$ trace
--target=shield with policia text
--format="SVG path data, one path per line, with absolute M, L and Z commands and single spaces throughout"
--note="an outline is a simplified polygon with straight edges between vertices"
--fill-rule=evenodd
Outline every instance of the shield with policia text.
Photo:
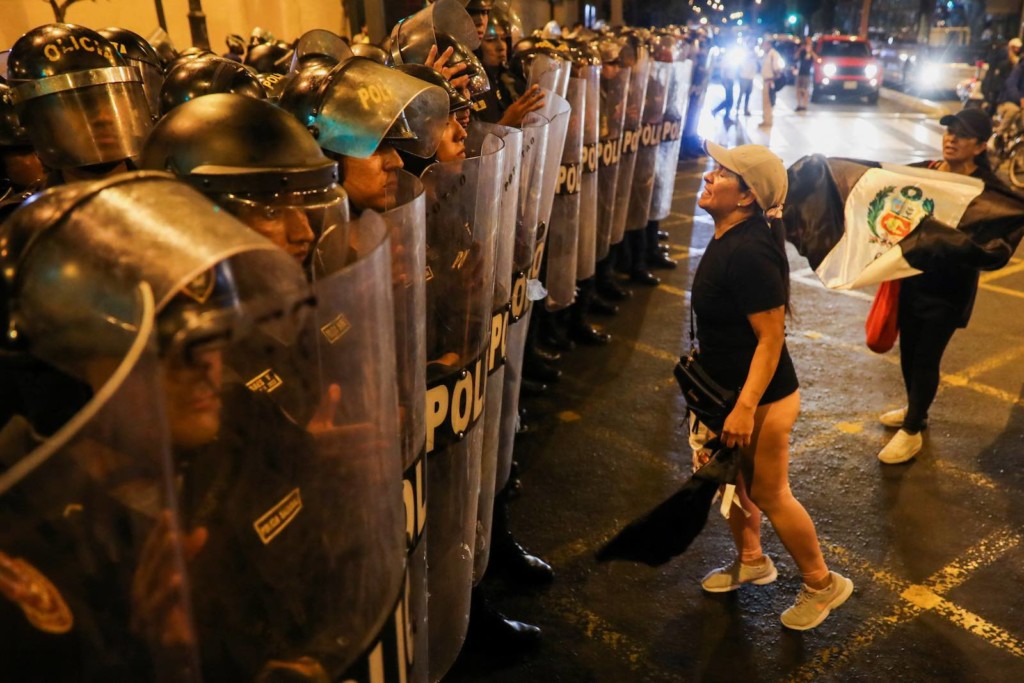
M 596 260 L 604 259 L 609 253 L 614 221 L 615 205 L 623 139 L 623 125 L 632 70 L 628 67 L 617 68 L 616 74 L 610 78 L 601 77 L 599 162 L 598 163 L 598 197 L 596 249 Z
M 510 317 L 507 335 L 507 356 L 505 365 L 500 436 L 495 482 L 495 492 L 502 490 L 509 479 L 518 417 L 519 393 L 531 302 L 528 296 L 528 284 L 533 265 L 546 151 L 549 120 L 533 112 L 525 118 L 522 126 L 523 138 L 520 168 L 519 199 L 517 204 L 515 238 L 513 246 L 513 264 Z
M 558 168 L 546 249 L 547 264 L 544 283 L 548 293 L 545 303 L 547 310 L 560 310 L 571 305 L 575 297 L 581 190 L 581 172 L 584 136 L 586 83 L 583 78 L 569 78 L 567 95 L 570 111 L 560 166 Z
M 826 287 L 840 289 L 863 287 L 951 265 L 982 270 L 1001 269 L 1008 261 L 1024 234 L 1024 200 L 1007 189 L 993 185 L 988 187 L 971 177 L 919 168 L 833 158 L 816 155 L 802 158 L 789 169 L 789 190 L 783 214 L 788 238 L 806 258 Z
M 477 156 L 487 137 L 491 135 L 501 138 L 504 144 L 495 264 L 495 277 L 490 330 L 490 343 L 487 358 L 487 391 L 483 421 L 484 434 L 474 559 L 474 583 L 478 583 L 483 577 L 488 563 L 498 460 L 508 330 L 511 308 L 513 262 L 519 195 L 520 169 L 522 163 L 523 131 L 517 128 L 472 121 L 467 140 L 467 155 Z
M 307 426 L 326 474 L 330 462 L 337 468 L 340 486 L 332 511 L 336 525 L 323 542 L 330 542 L 340 562 L 351 562 L 351 558 L 380 556 L 372 566 L 372 580 L 348 581 L 340 588 L 346 613 L 360 614 L 367 628 L 351 646 L 364 659 L 377 649 L 383 655 L 387 640 L 390 666 L 404 666 L 405 614 L 405 511 L 402 488 L 402 456 L 400 452 L 391 251 L 388 226 L 378 214 L 366 210 L 358 220 L 329 227 L 316 243 L 313 260 L 313 285 L 317 300 L 315 323 L 318 343 L 321 386 L 319 409 Z M 368 524 L 365 516 L 368 496 L 390 501 L 387 512 Z
M 645 49 L 637 49 L 636 54 L 636 61 L 632 66 L 629 89 L 623 126 L 623 133 L 615 200 L 614 213 L 610 243 L 614 245 L 622 241 L 626 228 L 629 205 L 631 199 L 635 169 L 643 121 L 643 114 L 651 66 L 651 61 Z
M 661 141 L 662 125 L 673 64 L 669 62 L 655 61 L 651 60 L 647 87 L 634 169 L 631 194 L 626 219 L 626 231 L 643 229 L 647 225 L 655 178 L 655 165 Z
M 658 149 L 649 219 L 659 221 L 667 217 L 671 209 L 683 130 L 686 115 L 692 71 L 692 60 L 672 62 L 672 76 L 670 81 L 662 129 L 661 142 Z
M 490 349 L 496 238 L 504 144 L 498 137 L 488 136 L 483 142 L 480 156 L 430 164 L 421 176 L 426 194 L 427 225 L 426 250 L 426 348 L 427 370 L 426 421 L 427 478 L 430 503 L 427 517 L 429 670 L 431 680 L 439 680 L 453 664 L 464 641 L 468 625 L 479 492 L 487 376 L 487 356 Z
M 600 107 L 601 96 L 600 89 L 600 64 L 592 64 L 581 68 L 581 74 L 586 84 L 586 97 L 583 128 L 584 134 L 581 180 L 579 229 L 576 280 L 584 280 L 594 275 L 596 263 L 598 208 L 598 176 L 601 114 Z
M 399 442 L 402 461 L 406 559 L 406 570 L 399 604 L 388 617 L 375 642 L 365 649 L 363 656 L 346 670 L 343 680 L 359 683 L 396 682 L 425 683 L 427 679 L 427 548 L 426 526 L 427 504 L 425 435 L 425 280 L 425 196 L 420 178 L 399 170 L 395 190 L 388 193 L 387 206 L 391 207 L 381 215 L 390 234 L 391 260 L 391 286 L 394 315 Z M 383 679 L 374 677 L 379 668 Z

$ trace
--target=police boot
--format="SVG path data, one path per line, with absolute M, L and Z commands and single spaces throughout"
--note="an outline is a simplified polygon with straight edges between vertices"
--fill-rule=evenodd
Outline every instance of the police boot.
M 539 341 L 539 330 L 540 326 L 537 320 L 536 316 L 532 316 L 529 324 L 527 341 L 524 351 L 524 361 L 532 356 L 541 360 L 549 364 L 555 363 L 561 359 L 561 354 L 556 351 L 550 351 L 541 347 Z
M 487 572 L 495 574 L 499 574 L 511 581 L 524 586 L 541 586 L 549 584 L 554 578 L 553 569 L 547 562 L 531 554 L 516 541 L 509 528 L 508 500 L 511 487 L 507 486 L 495 496 L 492 530 L 491 550 Z
M 488 601 L 479 587 L 473 587 L 470 616 L 467 635 L 467 644 L 474 648 L 502 654 L 518 654 L 536 646 L 540 642 L 541 630 L 536 626 L 509 619 L 492 605 Z
M 540 327 L 539 332 L 541 342 L 546 346 L 561 351 L 570 351 L 574 349 L 575 345 L 568 337 L 564 329 L 559 323 L 559 318 L 555 313 L 548 311 L 542 306 L 538 306 L 535 312 L 539 319 L 539 323 Z
M 549 389 L 548 385 L 542 382 L 525 377 L 523 377 L 521 381 L 520 388 L 521 392 L 528 396 L 541 396 L 547 393 Z
M 522 375 L 527 378 L 541 382 L 552 383 L 558 382 L 561 376 L 561 371 L 551 365 L 536 355 L 528 354 L 524 354 L 524 359 L 522 369 Z
M 596 264 L 596 287 L 599 294 L 608 301 L 622 301 L 632 296 L 631 292 L 621 287 L 616 280 L 614 272 L 614 264 L 616 257 L 617 245 L 613 245 L 607 256 Z
M 660 285 L 660 279 L 655 276 L 647 269 L 646 256 L 646 229 L 627 231 L 624 242 L 628 242 L 632 259 L 630 273 L 630 282 L 641 285 L 654 287 Z
M 649 221 L 645 229 L 646 233 L 646 243 L 647 247 L 646 262 L 649 268 L 674 269 L 677 267 L 677 263 L 665 253 L 660 250 L 660 245 L 658 241 L 661 232 L 657 221 Z
M 590 313 L 607 316 L 613 316 L 618 314 L 619 310 L 618 306 L 604 299 L 595 292 L 588 309 Z
M 586 313 L 594 296 L 593 279 L 579 283 L 579 294 L 575 303 L 567 311 L 569 319 L 568 325 L 570 337 L 577 343 L 592 346 L 607 345 L 611 339 L 610 335 L 596 328 L 586 320 Z

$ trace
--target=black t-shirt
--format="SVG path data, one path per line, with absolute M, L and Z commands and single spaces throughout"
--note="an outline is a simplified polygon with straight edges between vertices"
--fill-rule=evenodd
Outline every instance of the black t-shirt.
M 814 59 L 812 56 L 810 51 L 802 47 L 797 57 L 798 65 L 798 75 L 803 76 L 807 76 L 811 75 L 811 71 L 814 63 Z
M 736 225 L 719 238 L 712 239 L 700 261 L 693 283 L 692 304 L 696 317 L 701 364 L 718 383 L 727 388 L 739 390 L 745 382 L 757 344 L 757 338 L 746 316 L 785 305 L 786 293 L 783 258 L 773 240 L 767 221 L 760 216 Z M 759 404 L 770 403 L 786 397 L 798 388 L 798 380 L 785 344 L 775 373 Z

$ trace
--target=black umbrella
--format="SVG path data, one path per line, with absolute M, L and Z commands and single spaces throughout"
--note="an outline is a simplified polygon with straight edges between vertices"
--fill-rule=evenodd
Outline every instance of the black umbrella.
M 673 495 L 645 515 L 630 523 L 597 552 L 597 561 L 623 560 L 639 562 L 652 566 L 659 566 L 685 551 L 704 528 L 714 494 L 721 485 L 735 482 L 739 462 L 739 449 L 725 447 L 715 438 L 705 446 L 715 451 L 710 461 L 703 466 Z

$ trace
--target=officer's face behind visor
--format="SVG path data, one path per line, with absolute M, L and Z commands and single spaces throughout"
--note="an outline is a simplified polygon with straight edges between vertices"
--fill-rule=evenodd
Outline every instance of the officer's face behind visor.
M 383 142 L 372 155 L 364 159 L 340 155 L 328 154 L 339 161 L 343 187 L 348 196 L 353 211 L 359 213 L 369 209 L 380 212 L 391 208 L 397 189 L 398 180 L 397 171 L 403 168 L 403 162 L 393 146 Z
M 231 193 L 214 198 L 219 204 L 251 228 L 262 235 L 287 252 L 300 264 L 305 264 L 314 242 L 330 227 L 345 222 L 345 196 L 336 185 L 323 190 L 281 193 Z
M 492 23 L 493 31 L 489 30 L 483 37 L 481 44 L 481 60 L 484 66 L 490 68 L 496 68 L 506 65 L 508 57 L 506 43 L 506 38 L 504 30 L 496 27 Z

